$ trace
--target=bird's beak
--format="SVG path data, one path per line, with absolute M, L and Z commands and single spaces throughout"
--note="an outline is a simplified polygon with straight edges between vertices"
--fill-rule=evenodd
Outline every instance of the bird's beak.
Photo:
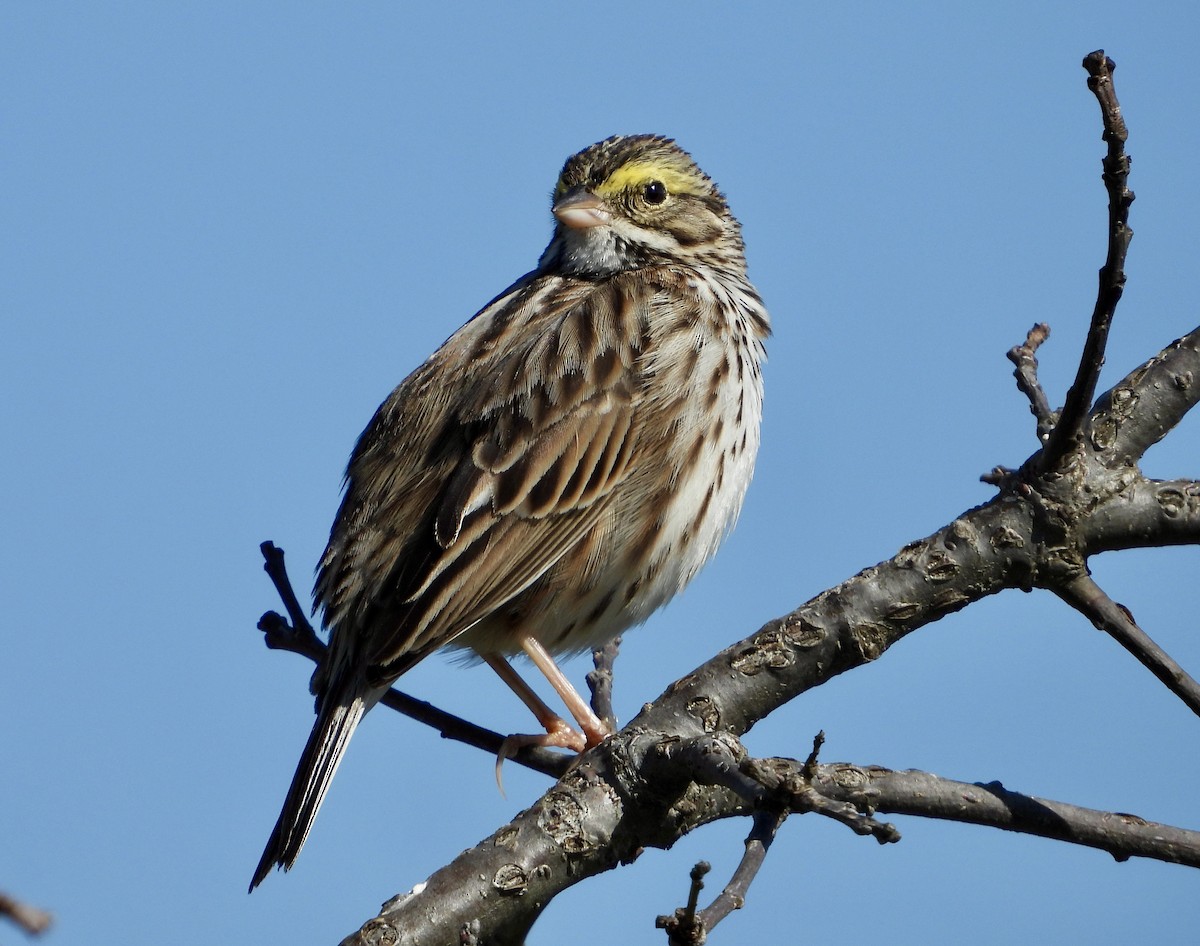
M 583 188 L 573 188 L 567 192 L 554 203 L 552 211 L 556 218 L 565 226 L 572 229 L 583 229 L 608 225 L 613 217 L 603 201 Z

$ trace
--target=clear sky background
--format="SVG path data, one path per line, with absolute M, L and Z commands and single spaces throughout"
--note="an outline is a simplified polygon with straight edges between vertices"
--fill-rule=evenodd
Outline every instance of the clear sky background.
M 331 943 L 537 798 L 547 781 L 509 765 L 506 799 L 493 786 L 492 759 L 381 709 L 362 726 L 296 869 L 244 893 L 312 721 L 306 662 L 264 649 L 254 622 L 278 601 L 260 566 L 259 541 L 283 545 L 302 595 L 336 509 L 341 471 L 356 436 L 389 390 L 483 303 L 534 264 L 550 235 L 549 194 L 565 156 L 614 132 L 672 134 L 721 185 L 745 227 L 751 274 L 774 315 L 762 453 L 738 531 L 688 592 L 628 639 L 618 665 L 617 708 L 623 719 L 718 649 L 994 495 L 977 477 L 997 464 L 1017 465 L 1035 448 L 1034 424 L 1003 355 L 1036 320 L 1052 323 L 1041 375 L 1057 405 L 1073 374 L 1105 249 L 1100 124 L 1079 60 L 1098 46 L 1109 50 L 1131 133 L 1134 238 L 1103 389 L 1194 325 L 1200 240 L 1195 3 L 1017 3 L 467 5 L 174 3 L 6 3 L 0 13 L 0 587 L 5 601 L 0 664 L 0 887 L 57 913 L 49 943 Z M 998 596 L 911 636 L 878 661 L 794 702 L 747 736 L 752 752 L 804 756 L 817 729 L 828 732 L 824 760 L 914 768 L 1196 828 L 1200 722 L 1116 645 L 1046 593 Z M 1200 874 L 980 828 L 897 818 L 904 841 L 887 849 L 813 816 L 788 822 L 743 910 L 718 930 L 713 942 L 814 942 L 1191 942 L 1200 921 Z M 529 943 L 662 943 L 652 921 L 683 902 L 690 865 L 710 859 L 714 893 L 737 861 L 748 824 L 727 823 L 574 890 L 551 906 Z M 1193 673 L 1200 673 L 1198 549 L 1113 554 L 1092 561 L 1098 580 Z M 524 711 L 489 672 L 433 657 L 403 680 L 408 691 L 503 731 L 528 729 Z M 1200 420 L 1192 416 L 1145 460 L 1152 476 L 1200 476 Z

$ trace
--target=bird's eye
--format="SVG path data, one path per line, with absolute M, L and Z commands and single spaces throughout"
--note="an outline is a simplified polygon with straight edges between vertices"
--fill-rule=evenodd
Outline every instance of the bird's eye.
M 666 186 L 661 181 L 653 180 L 645 185 L 643 189 L 643 196 L 647 203 L 654 205 L 662 204 L 667 199 L 668 193 Z

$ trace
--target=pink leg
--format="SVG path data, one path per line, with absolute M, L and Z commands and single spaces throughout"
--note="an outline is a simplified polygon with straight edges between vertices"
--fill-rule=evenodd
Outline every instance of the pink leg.
M 508 751 L 502 750 L 501 756 L 505 757 L 522 745 L 538 745 L 567 748 L 581 753 L 588 745 L 584 736 L 574 730 L 537 695 L 501 655 L 493 653 L 481 653 L 481 657 L 530 709 L 546 732 L 545 736 L 511 736 L 504 742 Z
M 560 696 L 582 731 L 586 742 L 586 748 L 597 745 L 610 735 L 611 731 L 595 714 L 588 703 L 581 696 L 558 667 L 551 656 L 537 640 L 529 636 L 522 636 L 521 641 L 522 648 Z

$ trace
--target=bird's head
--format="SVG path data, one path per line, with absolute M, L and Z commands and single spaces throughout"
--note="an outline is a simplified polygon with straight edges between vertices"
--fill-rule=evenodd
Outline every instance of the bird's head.
M 555 233 L 539 264 L 542 270 L 595 279 L 649 265 L 672 263 L 744 267 L 740 228 L 717 186 L 673 140 L 657 135 L 612 136 L 567 159 L 555 189 L 551 208 L 556 219 Z

